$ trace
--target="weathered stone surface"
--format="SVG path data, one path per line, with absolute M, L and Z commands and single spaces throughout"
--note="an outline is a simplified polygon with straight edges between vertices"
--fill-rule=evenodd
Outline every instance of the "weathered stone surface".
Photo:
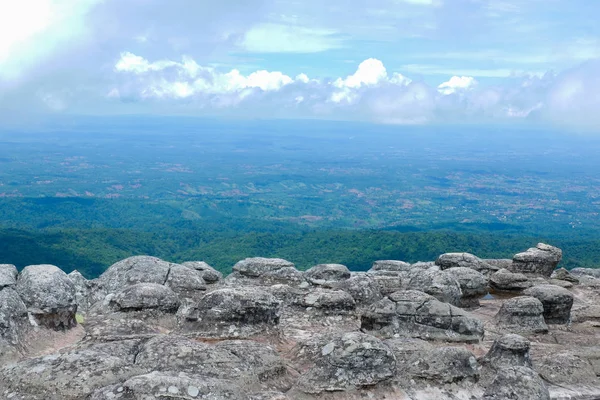
M 513 260 L 511 259 L 483 259 L 483 261 L 495 268 L 497 270 L 504 269 L 508 269 L 512 264 Z
M 550 400 L 550 396 L 547 388 L 543 381 L 536 372 L 526 367 L 518 366 L 516 367 L 508 367 L 500 370 L 493 381 L 484 393 L 483 400 L 506 400 L 510 399 L 521 400 Z
M 491 275 L 489 282 L 490 288 L 500 291 L 515 292 L 519 292 L 524 290 L 532 286 L 533 284 L 526 275 L 519 273 L 513 273 L 506 269 L 502 269 Z
M 534 360 L 534 368 L 546 382 L 556 386 L 570 385 L 573 387 L 577 385 L 598 385 L 598 379 L 590 361 L 569 352 L 562 352 L 560 353 L 547 355 Z
M 268 272 L 272 272 L 286 267 L 295 268 L 294 264 L 284 259 L 272 258 L 265 258 L 257 257 L 255 258 L 248 258 L 238 262 L 233 268 L 233 271 L 238 272 L 242 275 L 248 277 L 256 278 Z
M 204 376 L 172 371 L 160 372 L 155 371 L 148 374 L 136 376 L 127 380 L 123 383 L 114 385 L 96 390 L 89 400 L 142 400 L 165 399 L 175 399 L 188 400 L 195 399 L 218 400 L 247 400 L 248 398 L 239 387 L 235 381 L 211 378 Z
M 311 292 L 302 299 L 302 306 L 307 307 L 313 307 L 320 310 L 324 313 L 329 314 L 340 314 L 346 312 L 353 311 L 355 308 L 355 302 L 351 295 L 344 291 L 338 290 L 331 290 L 319 289 Z
M 153 309 L 169 313 L 175 313 L 180 305 L 180 302 L 176 294 L 169 288 L 163 285 L 152 283 L 141 283 L 129 286 L 124 288 L 115 295 L 111 302 L 117 310 L 126 312 Z
M 19 275 L 15 288 L 30 312 L 39 324 L 52 329 L 68 329 L 76 325 L 75 315 L 77 308 L 75 297 L 75 286 L 65 273 L 57 267 L 52 265 L 33 265 L 24 268 Z
M 11 264 L 0 264 L 0 290 L 5 287 L 14 286 L 16 283 L 18 272 L 15 266 Z
M 504 368 L 516 366 L 520 366 L 532 368 L 530 353 L 530 342 L 525 338 L 516 334 L 507 334 L 495 340 L 487 354 L 480 360 L 481 364 L 492 369 L 496 372 Z
M 483 326 L 482 322 L 457 307 L 444 303 L 425 293 L 411 290 L 397 292 L 370 306 L 363 314 L 361 320 L 361 329 L 385 338 L 403 336 L 433 340 L 477 342 L 483 337 Z
M 23 360 L 16 364 L 6 366 L 0 370 L 0 386 L 5 394 L 4 398 L 22 400 L 78 400 L 85 399 L 97 389 L 116 383 L 123 379 L 143 373 L 143 369 L 134 365 L 135 355 L 138 350 L 139 341 L 122 341 L 116 343 L 102 344 L 72 349 L 67 352 Z
M 479 376 L 479 365 L 474 355 L 469 351 L 462 347 L 439 347 L 426 352 L 422 352 L 417 356 L 412 358 L 408 372 L 413 378 L 429 380 L 438 384 L 445 384 L 458 382 L 464 380 L 476 381 Z
M 173 264 L 170 269 L 165 285 L 173 291 L 183 297 L 194 297 L 201 294 L 197 292 L 201 292 L 206 290 L 206 283 L 203 278 L 203 273 L 194 269 L 191 269 L 182 265 Z
M 498 268 L 481 259 L 470 253 L 446 253 L 439 256 L 435 263 L 437 265 L 443 270 L 456 267 L 469 268 L 479 272 L 487 276 L 497 270 Z
M 27 315 L 27 308 L 15 290 L 6 286 L 4 289 L 0 290 L 0 363 L 6 358 L 10 358 L 22 348 L 22 339 L 29 327 Z
M 339 281 L 348 279 L 351 277 L 351 273 L 346 266 L 339 264 L 319 264 L 308 269 L 305 273 L 306 280 L 315 285 L 323 285 L 332 284 Z
M 335 289 L 342 290 L 348 293 L 358 305 L 369 305 L 383 298 L 380 289 L 380 287 L 376 281 L 369 274 L 361 273 L 354 273 L 349 279 L 338 282 L 331 286 Z
M 575 268 L 571 270 L 570 269 L 570 274 L 579 277 L 585 276 L 600 279 L 600 269 L 594 268 Z
M 68 274 L 69 279 L 73 282 L 74 287 L 75 291 L 75 302 L 77 305 L 77 312 L 84 314 L 88 311 L 92 304 L 90 303 L 91 299 L 91 292 L 94 288 L 94 284 L 86 279 L 82 274 L 75 270 Z
M 272 294 L 257 288 L 224 288 L 215 290 L 207 294 L 191 307 L 185 317 L 185 322 L 182 329 L 188 332 L 196 332 L 200 335 L 224 337 L 245 337 L 269 330 L 279 325 L 280 303 Z
M 385 271 L 371 271 L 367 273 L 374 281 L 377 285 L 381 294 L 385 296 L 400 290 L 404 290 L 408 281 L 409 277 L 407 272 L 401 272 Z
M 544 309 L 542 304 L 537 298 L 526 296 L 520 296 L 505 301 L 498 312 L 495 317 L 495 322 L 500 329 L 515 333 L 529 334 L 538 333 L 545 333 L 549 331 L 543 317 Z
M 463 267 L 452 267 L 444 271 L 457 281 L 460 287 L 462 294 L 459 305 L 463 308 L 471 308 L 479 306 L 479 298 L 487 294 L 488 292 L 488 280 L 483 274 L 474 269 Z
M 408 271 L 411 269 L 411 265 L 407 262 L 395 260 L 380 260 L 374 262 L 370 270 L 371 272 L 378 271 L 391 271 L 395 272 Z
M 562 251 L 558 248 L 546 244 L 540 243 L 534 248 L 531 248 L 524 252 L 516 254 L 513 258 L 513 262 L 508 269 L 512 272 L 537 275 L 548 277 L 550 277 L 552 273 L 562 258 Z
M 554 270 L 551 276 L 552 279 L 565 281 L 576 284 L 579 284 L 579 280 L 567 270 L 564 268 L 561 268 Z
M 406 288 L 412 290 L 417 290 L 431 295 L 443 302 L 458 306 L 461 304 L 461 300 L 462 294 L 460 286 L 456 279 L 449 273 L 445 271 L 440 271 L 435 268 L 430 268 L 425 270 L 413 269 L 410 274 Z
M 190 262 L 185 262 L 180 265 L 196 270 L 200 272 L 203 279 L 207 284 L 213 284 L 219 282 L 223 278 L 223 274 L 215 269 L 205 262 L 201 261 L 188 261 Z
M 318 338 L 316 343 L 303 344 L 309 347 L 315 347 L 320 350 L 315 356 L 315 365 L 300 377 L 297 386 L 300 390 L 306 393 L 316 393 L 336 391 L 375 385 L 393 377 L 396 371 L 396 365 L 394 353 L 378 339 L 372 336 L 357 332 L 351 332 L 331 336 L 326 339 Z
M 543 313 L 546 323 L 553 324 L 567 324 L 570 320 L 570 314 L 574 299 L 573 294 L 567 289 L 553 285 L 537 285 L 524 291 L 524 295 L 535 297 L 542 303 L 545 312 Z
M 154 257 L 144 256 L 134 256 L 118 262 L 109 267 L 98 279 L 98 284 L 105 292 L 105 294 L 111 293 L 115 293 L 124 287 L 134 285 L 140 283 L 146 283 L 165 284 L 171 267 L 173 264 Z

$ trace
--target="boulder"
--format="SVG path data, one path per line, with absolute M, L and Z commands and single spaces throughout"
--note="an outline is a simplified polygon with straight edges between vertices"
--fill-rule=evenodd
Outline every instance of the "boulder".
M 562 258 L 562 251 L 558 248 L 546 244 L 540 243 L 534 248 L 531 248 L 524 252 L 516 254 L 513 258 L 513 262 L 509 268 L 508 268 L 511 272 L 535 275 L 540 275 L 546 277 L 550 277 L 552 273 Z
M 513 273 L 506 269 L 502 269 L 491 275 L 489 282 L 490 287 L 498 291 L 515 292 L 520 292 L 532 286 L 533 284 L 528 277 L 523 274 L 519 273 Z
M 88 280 L 80 273 L 76 270 L 75 270 L 68 274 L 69 279 L 73 282 L 75 289 L 75 301 L 77 305 L 77 312 L 85 315 L 93 305 L 93 304 L 102 299 L 96 297 L 97 291 L 96 280 Z
M 388 338 L 401 336 L 433 340 L 477 342 L 483 337 L 484 330 L 482 322 L 459 308 L 446 303 L 441 302 L 432 296 L 422 292 L 409 290 L 394 293 L 368 307 L 361 317 L 361 329 L 381 337 Z
M 296 387 L 303 392 L 314 394 L 373 386 L 378 383 L 391 379 L 395 375 L 396 369 L 396 363 L 394 353 L 378 339 L 372 336 L 357 332 L 334 334 L 325 340 L 321 340 L 317 346 L 319 350 L 315 355 L 315 365 L 301 376 Z M 315 346 L 313 343 L 307 346 Z
M 355 302 L 351 295 L 344 291 L 338 290 L 334 290 L 318 289 L 307 294 L 302 300 L 302 306 L 315 308 L 326 314 L 333 314 L 337 315 L 347 313 L 353 311 L 355 308 Z
M 588 360 L 567 351 L 547 355 L 534 359 L 534 365 L 535 369 L 545 381 L 553 385 L 563 387 L 567 385 L 574 387 L 579 385 L 586 386 L 597 386 L 599 381 L 592 365 Z
M 349 279 L 340 281 L 331 286 L 338 290 L 343 290 L 351 296 L 358 305 L 368 305 L 380 300 L 383 297 L 380 290 L 380 287 L 376 281 L 369 274 L 361 273 L 353 273 Z
M 406 288 L 410 290 L 417 290 L 431 295 L 443 302 L 458 306 L 461 304 L 461 300 L 462 294 L 460 286 L 456 279 L 449 273 L 445 271 L 441 271 L 433 268 L 423 270 L 415 269 L 411 270 Z
M 524 295 L 534 297 L 542 303 L 544 311 L 543 313 L 546 323 L 553 324 L 566 324 L 570 322 L 571 309 L 574 301 L 574 296 L 569 290 L 555 285 L 537 285 L 524 291 Z
M 141 400 L 160 399 L 199 399 L 218 400 L 222 399 L 235 400 L 247 400 L 248 398 L 239 387 L 235 381 L 211 378 L 204 376 L 173 371 L 163 372 L 154 371 L 150 373 L 133 377 L 122 383 L 99 389 L 91 395 L 90 400 L 132 400 L 137 399 Z
M 256 278 L 268 272 L 276 271 L 282 268 L 295 268 L 294 264 L 286 260 L 277 258 L 267 258 L 257 257 L 255 258 L 248 258 L 238 262 L 233 266 L 233 271 L 247 277 Z
M 223 274 L 215 269 L 205 262 L 201 261 L 191 261 L 180 264 L 188 268 L 190 268 L 200 272 L 203 279 L 207 284 L 213 284 L 219 282 L 223 278 Z
M 225 288 L 214 290 L 203 297 L 186 312 L 185 319 L 182 329 L 188 332 L 194 332 L 201 336 L 214 337 L 245 337 L 270 331 L 276 328 L 279 322 L 280 310 L 280 302 L 271 294 L 258 288 L 239 287 L 241 288 Z
M 169 288 L 163 285 L 152 283 L 140 283 L 134 285 L 128 286 L 122 289 L 112 298 L 111 303 L 116 310 L 124 312 L 150 310 L 156 310 L 168 313 L 175 313 L 179 307 L 180 302 L 176 294 Z
M 493 342 L 492 346 L 488 352 L 479 362 L 484 366 L 489 367 L 496 372 L 508 367 L 520 366 L 532 368 L 530 353 L 530 342 L 525 338 L 516 334 L 506 334 L 497 339 Z
M 474 308 L 480 306 L 479 299 L 480 298 L 488 293 L 488 281 L 484 275 L 476 270 L 464 267 L 452 267 L 444 271 L 457 281 L 460 287 L 462 294 L 459 306 L 463 308 Z
M 462 347 L 439 347 L 426 352 L 420 352 L 417 356 L 412 358 L 407 371 L 413 379 L 424 379 L 436 384 L 447 384 L 459 382 L 464 380 L 477 381 L 479 374 L 479 365 L 474 355 L 469 351 Z
M 600 269 L 596 268 L 575 268 L 570 270 L 570 274 L 576 277 L 589 277 L 593 278 L 600 279 Z
M 543 318 L 544 309 L 542 304 L 537 298 L 526 296 L 520 296 L 505 301 L 502 305 L 495 317 L 495 322 L 500 329 L 508 331 L 512 333 L 532 334 L 539 333 L 548 333 L 548 328 Z
M 77 310 L 77 306 L 75 298 L 75 286 L 66 274 L 56 266 L 50 265 L 33 265 L 24 268 L 19 275 L 15 288 L 28 309 L 29 313 L 36 319 L 37 323 L 51 329 L 60 330 L 68 329 L 76 325 L 75 315 Z
M 529 368 L 520 366 L 510 367 L 501 369 L 496 376 L 493 381 L 486 389 L 484 393 L 483 400 L 506 400 L 510 399 L 521 400 L 551 400 L 548 389 L 541 378 L 536 372 Z
M 437 265 L 443 270 L 459 267 L 464 268 L 469 268 L 479 272 L 487 276 L 499 269 L 498 268 L 481 259 L 470 253 L 446 253 L 439 256 L 435 263 Z
M 143 256 L 135 256 L 120 261 L 109 267 L 98 279 L 99 286 L 104 290 L 105 294 L 114 293 L 125 287 L 141 283 L 146 283 L 165 284 L 169 274 L 172 264 L 155 257 Z
M 404 290 L 408 281 L 408 273 L 404 272 L 397 272 L 385 271 L 371 271 L 367 273 L 373 280 L 377 284 L 378 288 L 382 295 L 386 296 L 397 291 Z
M 552 279 L 566 281 L 575 284 L 579 284 L 579 280 L 567 270 L 564 268 L 559 268 L 554 271 L 551 276 Z
M 511 259 L 483 259 L 484 262 L 493 267 L 496 271 L 501 269 L 509 269 L 512 264 L 513 260 Z
M 351 273 L 346 266 L 339 264 L 319 264 L 308 269 L 305 273 L 306 280 L 315 285 L 326 285 L 348 279 L 351 277 Z
M 370 270 L 371 272 L 378 271 L 406 272 L 411 269 L 411 265 L 407 262 L 394 260 L 380 260 L 374 262 Z
M 18 277 L 18 272 L 15 266 L 11 264 L 0 264 L 0 290 L 5 287 L 13 286 L 16 285 L 17 275 Z
M 170 269 L 165 284 L 168 287 L 174 292 L 178 294 L 183 298 L 193 298 L 201 294 L 207 288 L 206 283 L 203 278 L 203 273 L 194 269 L 191 269 L 182 265 L 173 264 Z
M 0 366 L 5 358 L 10 358 L 22 349 L 22 340 L 29 327 L 29 323 L 27 315 L 27 308 L 15 290 L 11 288 L 6 287 L 0 291 Z

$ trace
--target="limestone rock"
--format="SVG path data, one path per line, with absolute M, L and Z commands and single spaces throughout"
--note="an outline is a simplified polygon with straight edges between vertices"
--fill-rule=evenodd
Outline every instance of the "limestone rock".
M 511 259 L 484 259 L 483 261 L 492 266 L 496 271 L 502 269 L 509 269 L 512 264 L 513 260 Z
M 488 290 L 488 281 L 484 275 L 476 270 L 464 267 L 453 267 L 445 270 L 445 272 L 455 279 L 459 283 L 462 294 L 459 306 L 463 308 L 471 308 L 479 306 L 479 298 L 487 294 Z
M 0 365 L 4 358 L 10 358 L 22 348 L 22 338 L 29 328 L 29 324 L 27 316 L 27 308 L 15 290 L 11 288 L 6 287 L 0 291 Z
M 530 353 L 530 342 L 525 338 L 516 334 L 507 334 L 495 340 L 487 354 L 482 358 L 481 362 L 484 366 L 488 366 L 496 372 L 508 367 L 520 366 L 532 368 Z
M 543 381 L 536 372 L 529 368 L 520 366 L 510 367 L 500 370 L 491 384 L 484 392 L 483 400 L 505 400 L 509 399 L 546 400 L 550 400 L 550 396 L 547 388 Z
M 75 315 L 77 308 L 75 297 L 75 286 L 65 273 L 57 267 L 52 265 L 33 265 L 24 268 L 19 275 L 15 288 L 30 312 L 39 324 L 52 329 L 68 329 L 76 325 Z
M 351 273 L 346 266 L 339 264 L 319 264 L 308 269 L 305 273 L 306 279 L 311 283 L 315 285 L 325 285 L 348 279 L 351 277 Z
M 358 305 L 368 305 L 380 300 L 383 297 L 378 284 L 369 274 L 361 273 L 353 273 L 349 279 L 340 281 L 332 285 L 333 289 L 343 290 L 351 296 Z
M 154 257 L 144 256 L 135 256 L 123 260 L 116 263 L 111 266 L 98 278 L 98 282 L 105 292 L 105 294 L 114 293 L 125 287 L 141 283 L 146 283 L 165 284 L 171 268 L 173 264 Z
M 206 283 L 203 278 L 203 273 L 194 269 L 191 269 L 182 265 L 173 264 L 170 268 L 168 276 L 164 284 L 173 291 L 183 297 L 193 297 L 198 296 L 201 292 L 206 290 Z
M 552 279 L 560 280 L 565 281 L 576 284 L 579 284 L 579 280 L 567 270 L 564 268 L 559 268 L 554 271 L 551 276 Z
M 544 309 L 542 304 L 537 298 L 526 296 L 520 296 L 505 301 L 498 312 L 495 317 L 495 321 L 498 327 L 509 332 L 514 333 L 532 334 L 533 333 L 545 333 L 549 331 L 543 317 Z
M 280 303 L 272 294 L 257 288 L 239 288 L 234 289 L 230 288 L 217 289 L 207 294 L 191 307 L 185 317 L 186 321 L 183 327 L 184 331 L 191 332 L 196 332 L 200 335 L 223 337 L 245 337 L 276 328 L 279 322 L 280 308 Z
M 118 311 L 136 311 L 153 309 L 169 313 L 175 313 L 180 305 L 180 302 L 176 294 L 169 288 L 163 285 L 152 283 L 138 283 L 124 288 L 116 294 L 111 301 Z
M 499 269 L 498 268 L 488 263 L 487 260 L 483 260 L 470 253 L 446 253 L 439 256 L 435 263 L 437 265 L 443 270 L 456 267 L 469 268 L 479 272 L 487 276 Z
M 426 352 L 422 352 L 419 356 L 413 358 L 410 363 L 408 372 L 413 378 L 424 379 L 434 382 L 439 385 L 440 383 L 445 384 L 457 382 L 464 380 L 476 381 L 479 376 L 479 365 L 474 355 L 466 349 L 461 347 L 439 347 Z
M 462 294 L 460 286 L 456 279 L 449 273 L 445 271 L 440 271 L 434 268 L 430 268 L 425 270 L 414 269 L 410 272 L 410 276 L 406 288 L 412 290 L 417 290 L 431 295 L 443 302 L 458 306 L 461 304 L 461 300 Z
M 402 336 L 432 340 L 478 342 L 483 336 L 484 331 L 482 322 L 457 307 L 444 303 L 425 293 L 411 290 L 397 292 L 370 306 L 363 314 L 361 320 L 361 329 L 381 337 L 388 338 Z
M 506 269 L 502 269 L 491 275 L 489 282 L 490 287 L 494 289 L 499 291 L 514 292 L 520 292 L 532 286 L 533 284 L 526 275 L 519 273 L 513 273 Z
M 18 272 L 15 266 L 11 264 L 0 264 L 0 290 L 5 287 L 14 286 L 16 283 Z
M 370 270 L 371 272 L 378 271 L 387 271 L 400 272 L 404 271 L 406 272 L 411 269 L 411 265 L 407 262 L 394 260 L 380 260 L 374 262 Z
M 315 365 L 307 372 L 300 377 L 297 388 L 306 393 L 314 393 L 329 392 L 370 386 L 391 379 L 396 371 L 396 363 L 394 353 L 378 339 L 372 336 L 357 332 L 351 332 L 334 335 L 325 343 L 321 342 L 319 346 L 320 350 L 316 355 Z
M 542 304 L 545 312 L 543 313 L 546 323 L 553 324 L 565 324 L 569 322 L 571 310 L 574 300 L 573 294 L 568 289 L 553 285 L 538 285 L 527 289 L 523 294 L 537 298 Z
M 355 301 L 347 292 L 339 290 L 332 290 L 318 289 L 307 294 L 302 300 L 302 306 L 307 307 L 313 307 L 320 310 L 326 314 L 340 314 L 355 310 Z
M 205 262 L 201 261 L 188 261 L 190 262 L 185 262 L 180 265 L 196 270 L 200 272 L 203 279 L 207 284 L 213 284 L 219 282 L 223 278 L 223 274 L 215 269 Z
M 368 274 L 374 281 L 377 285 L 381 294 L 385 296 L 400 290 L 404 290 L 408 281 L 409 277 L 408 273 L 404 272 L 396 272 L 386 271 L 380 270 L 382 271 L 369 271 Z
M 295 268 L 294 264 L 286 260 L 275 258 L 265 258 L 258 257 L 254 258 L 248 258 L 238 262 L 233 268 L 233 271 L 238 272 L 244 276 L 256 278 L 268 272 L 272 272 L 286 267 Z
M 513 272 L 520 273 L 538 275 L 546 277 L 550 277 L 552 273 L 562 258 L 562 251 L 558 248 L 546 244 L 540 243 L 535 248 L 531 248 L 524 252 L 516 254 L 513 258 L 513 262 L 508 269 Z

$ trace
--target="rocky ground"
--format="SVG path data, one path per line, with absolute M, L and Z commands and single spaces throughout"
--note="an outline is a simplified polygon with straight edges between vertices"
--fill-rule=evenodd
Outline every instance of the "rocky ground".
M 287 260 L 256 258 L 240 261 L 226 278 L 203 262 L 169 263 L 153 257 L 133 257 L 114 264 L 100 278 L 88 281 L 76 272 L 67 275 L 54 265 L 29 266 L 19 273 L 13 265 L 0 265 L 0 399 L 29 400 L 60 400 L 243 399 L 247 400 L 324 399 L 500 400 L 513 399 L 600 399 L 600 270 L 577 269 L 570 272 L 557 268 L 563 254 L 555 247 L 541 244 L 506 260 L 485 260 L 466 253 L 444 253 L 434 262 L 377 261 L 369 272 L 353 273 L 339 264 L 318 265 L 303 273 Z

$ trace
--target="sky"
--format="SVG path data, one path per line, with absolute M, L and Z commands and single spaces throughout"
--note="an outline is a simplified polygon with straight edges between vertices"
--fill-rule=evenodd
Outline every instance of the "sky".
M 126 0 L 0 0 L 0 120 L 28 119 L 32 115 L 112 115 L 131 114 L 355 120 L 389 124 L 468 123 L 529 123 L 600 132 L 600 22 L 600 0 Z

